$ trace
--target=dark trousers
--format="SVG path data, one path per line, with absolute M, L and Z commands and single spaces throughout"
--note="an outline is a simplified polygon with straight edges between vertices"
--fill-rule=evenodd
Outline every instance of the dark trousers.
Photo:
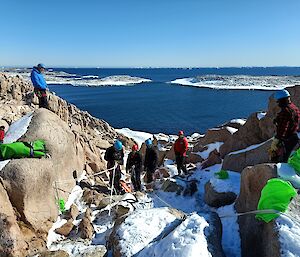
M 147 167 L 146 170 L 147 183 L 151 183 L 153 180 L 153 175 L 155 171 L 156 168 L 154 167 Z
M 185 156 L 177 154 L 176 155 L 176 161 L 178 173 L 178 175 L 181 175 L 181 171 L 185 174 L 187 174 L 187 171 L 185 163 Z
M 141 170 L 139 169 L 133 169 L 131 172 L 131 181 L 133 185 L 135 191 L 141 191 Z
M 280 150 L 280 154 L 279 154 L 273 158 L 272 157 L 272 161 L 277 162 L 275 163 L 281 162 L 285 163 L 287 162 L 290 155 L 294 148 L 298 143 L 299 140 L 297 134 L 294 134 L 288 138 L 283 140 L 281 143 Z
M 121 174 L 121 170 L 120 165 L 116 165 L 118 166 L 113 170 L 113 169 L 109 171 L 110 173 L 110 184 L 111 188 L 113 186 L 117 194 L 123 193 L 122 192 L 122 188 L 120 184 Z M 107 165 L 107 169 L 110 169 L 114 167 L 114 163 L 108 162 Z M 115 171 L 114 180 L 113 182 L 113 174 Z
M 44 108 L 49 109 L 49 107 L 47 95 L 46 90 L 36 89 L 34 89 L 34 91 L 39 100 L 39 108 Z

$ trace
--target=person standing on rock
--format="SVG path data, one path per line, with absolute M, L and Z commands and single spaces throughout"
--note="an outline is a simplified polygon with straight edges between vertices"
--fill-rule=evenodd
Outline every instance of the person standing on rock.
M 145 142 L 147 149 L 146 147 L 146 151 L 144 163 L 144 168 L 146 171 L 146 173 L 147 183 L 151 183 L 153 181 L 153 177 L 154 173 L 157 168 L 158 162 L 158 155 L 152 144 L 152 140 L 151 139 L 147 139 Z
M 138 145 L 134 144 L 132 148 L 132 152 L 130 153 L 129 153 L 126 165 L 126 172 L 131 172 L 131 181 L 133 185 L 135 191 L 141 191 L 141 180 L 142 162 L 142 157 L 140 153 L 138 151 Z
M 47 91 L 47 84 L 44 78 L 43 73 L 45 70 L 46 69 L 44 64 L 39 64 L 35 67 L 33 67 L 31 74 L 31 80 L 34 87 L 34 91 L 39 100 L 39 107 L 49 109 L 47 96 L 46 89 Z
M 290 155 L 293 149 L 297 144 L 299 140 L 297 135 L 298 127 L 299 129 L 300 114 L 299 109 L 291 101 L 289 92 L 286 90 L 280 90 L 275 93 L 274 97 L 277 101 L 278 105 L 281 109 L 274 120 L 274 124 L 276 125 L 276 133 L 273 139 L 271 146 L 269 150 L 270 156 L 272 161 L 277 162 L 287 162 Z
M 109 170 L 110 174 L 110 185 L 116 190 L 117 194 L 122 193 L 122 189 L 120 184 L 121 174 L 121 169 L 120 165 L 123 165 L 124 161 L 124 154 L 122 142 L 118 140 L 114 141 L 114 145 L 110 147 L 106 150 L 104 158 L 107 162 L 107 169 Z M 114 175 L 114 180 L 113 178 Z
M 5 134 L 5 127 L 4 126 L 0 126 L 0 144 L 2 144 L 4 140 Z
M 183 174 L 187 174 L 187 171 L 185 163 L 186 153 L 188 149 L 188 141 L 186 137 L 185 138 L 184 133 L 183 131 L 179 131 L 178 134 L 178 138 L 175 142 L 174 146 L 175 158 L 177 166 L 178 174 L 178 175 L 182 175 L 181 172 L 182 170 Z

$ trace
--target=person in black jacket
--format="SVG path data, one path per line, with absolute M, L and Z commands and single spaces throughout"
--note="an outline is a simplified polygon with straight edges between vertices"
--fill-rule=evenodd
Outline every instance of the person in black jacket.
M 141 177 L 140 179 L 142 168 L 142 159 L 141 155 L 138 151 L 138 145 L 134 144 L 132 148 L 132 151 L 128 156 L 126 167 L 126 172 L 130 172 L 131 174 L 131 181 L 133 185 L 135 191 L 141 191 Z
M 110 175 L 110 182 L 111 188 L 113 185 L 115 189 L 118 194 L 122 193 L 122 189 L 120 185 L 121 174 L 121 170 L 120 165 L 123 165 L 124 161 L 124 156 L 123 147 L 122 143 L 118 140 L 116 140 L 113 146 L 110 147 L 106 150 L 104 158 L 107 162 L 107 169 L 109 169 Z M 114 182 L 113 179 L 114 166 L 115 168 L 115 171 Z M 117 166 L 115 167 L 115 166 L 117 162 Z
M 151 139 L 147 139 L 145 142 L 147 147 L 145 156 L 144 167 L 146 171 L 147 181 L 147 183 L 151 183 L 153 180 L 153 175 L 157 167 L 158 163 L 158 155 L 152 145 L 152 141 Z

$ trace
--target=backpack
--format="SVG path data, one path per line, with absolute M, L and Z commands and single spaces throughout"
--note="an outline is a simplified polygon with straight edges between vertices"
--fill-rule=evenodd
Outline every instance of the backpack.
M 42 140 L 35 140 L 37 141 L 29 142 L 17 142 L 6 144 L 0 144 L 0 160 L 14 159 L 25 158 L 40 158 L 45 156 L 46 154 L 45 142 Z

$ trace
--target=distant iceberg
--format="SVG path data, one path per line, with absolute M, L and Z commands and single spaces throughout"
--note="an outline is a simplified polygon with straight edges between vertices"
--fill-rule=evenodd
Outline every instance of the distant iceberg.
M 218 89 L 254 90 L 277 90 L 293 86 L 300 84 L 300 77 L 292 76 L 258 76 L 236 75 L 229 76 L 211 75 L 206 75 L 204 76 L 200 76 L 188 78 L 182 78 L 174 80 L 168 83 L 187 86 L 207 88 Z

